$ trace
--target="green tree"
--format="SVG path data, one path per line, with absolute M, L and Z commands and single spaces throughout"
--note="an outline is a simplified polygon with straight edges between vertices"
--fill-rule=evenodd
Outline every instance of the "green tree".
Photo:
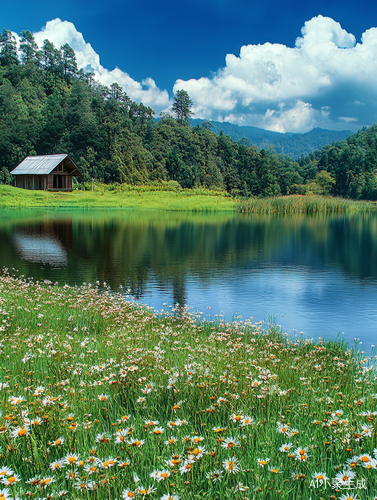
M 172 112 L 175 116 L 178 122 L 182 124 L 188 125 L 190 122 L 190 118 L 193 113 L 191 110 L 193 103 L 188 94 L 185 90 L 178 90 L 174 97 L 174 102 L 172 108 Z
M 334 186 L 335 186 L 336 182 L 332 175 L 328 172 L 326 171 L 322 171 L 317 174 L 315 181 L 320 187 L 322 194 L 327 195 L 328 195 Z
M 23 64 L 31 63 L 29 62 L 34 63 L 38 65 L 40 64 L 41 54 L 38 50 L 38 47 L 33 36 L 31 32 L 27 30 L 21 32 L 20 44 L 21 60 Z
M 11 31 L 7 30 L 4 28 L 2 33 L 0 35 L 0 62 L 2 66 L 8 66 L 20 64 L 17 55 L 17 43 L 15 38 Z
M 67 42 L 66 44 L 61 47 L 61 60 L 63 75 L 66 81 L 69 82 L 73 79 L 71 78 L 76 75 L 78 71 L 75 52 L 69 45 Z

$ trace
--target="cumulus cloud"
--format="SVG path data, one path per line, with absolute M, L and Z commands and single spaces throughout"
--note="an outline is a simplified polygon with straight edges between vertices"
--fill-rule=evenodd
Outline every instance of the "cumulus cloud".
M 59 48 L 67 42 L 75 52 L 79 69 L 83 68 L 86 71 L 94 73 L 96 80 L 105 85 L 108 86 L 115 82 L 121 85 L 131 99 L 138 102 L 142 102 L 146 105 L 150 106 L 157 111 L 164 109 L 169 105 L 169 96 L 167 90 L 160 90 L 152 78 L 147 78 L 140 82 L 133 80 L 131 76 L 120 69 L 116 68 L 111 71 L 103 67 L 100 63 L 100 58 L 93 48 L 90 43 L 86 43 L 82 34 L 77 31 L 73 23 L 66 21 L 62 21 L 58 18 L 48 22 L 42 30 L 33 34 L 37 43 L 41 48 L 44 40 L 47 39 Z
M 306 22 L 293 48 L 278 44 L 248 45 L 241 48 L 239 57 L 228 53 L 225 67 L 218 70 L 214 77 L 188 80 L 176 80 L 173 90 L 185 89 L 195 104 L 195 115 L 202 118 L 256 126 L 282 132 L 304 132 L 316 127 L 335 129 L 356 128 L 377 121 L 377 28 L 372 28 L 363 33 L 360 43 L 356 43 L 356 39 L 331 18 L 317 16 Z

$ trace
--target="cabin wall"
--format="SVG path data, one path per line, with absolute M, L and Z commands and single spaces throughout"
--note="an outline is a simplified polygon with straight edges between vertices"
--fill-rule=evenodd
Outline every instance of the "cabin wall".
M 16 175 L 15 178 L 15 186 L 21 188 L 31 190 L 47 190 L 47 175 Z
M 72 191 L 73 187 L 72 180 L 72 176 L 64 173 L 52 173 L 48 175 L 15 175 L 15 187 L 31 190 L 40 190 L 63 191 Z

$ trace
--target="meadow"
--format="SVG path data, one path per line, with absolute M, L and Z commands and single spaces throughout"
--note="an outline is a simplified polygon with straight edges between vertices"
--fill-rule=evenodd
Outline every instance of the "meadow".
M 331 212 L 375 211 L 377 207 L 377 202 L 359 201 L 336 197 L 315 195 L 295 195 L 266 198 L 257 198 L 239 199 L 231 196 L 225 191 L 201 188 L 193 189 L 183 189 L 175 181 L 163 182 L 143 186 L 95 184 L 92 192 L 88 183 L 84 191 L 77 189 L 72 192 L 53 192 L 24 190 L 10 186 L 0 185 L 0 207 L 30 208 L 43 207 L 67 208 L 71 207 L 82 208 L 96 207 L 146 209 L 201 212 L 224 211 L 232 212 L 269 214 L 276 213 L 308 213 Z
M 376 417 L 377 385 L 373 351 L 369 356 L 338 341 L 291 338 L 276 325 L 254 324 L 250 321 L 225 323 L 220 316 L 212 319 L 185 310 L 171 308 L 158 312 L 111 292 L 105 283 L 84 284 L 78 288 L 13 276 L 5 268 L 0 279 L 0 357 L 0 499 L 42 499 L 53 498 L 111 500 L 141 498 L 168 500 L 189 499 L 355 499 L 368 500 L 375 498 L 377 470 Z
M 206 212 L 207 211 L 234 211 L 235 201 L 224 191 L 218 191 L 202 189 L 183 190 L 178 188 L 176 182 L 172 181 L 160 186 L 131 186 L 127 185 L 115 186 L 107 186 L 103 184 L 96 184 L 93 191 L 74 190 L 73 192 L 60 192 L 32 191 L 0 185 L 0 207 L 74 207 L 81 208 L 90 207 L 135 208 L 164 210 Z

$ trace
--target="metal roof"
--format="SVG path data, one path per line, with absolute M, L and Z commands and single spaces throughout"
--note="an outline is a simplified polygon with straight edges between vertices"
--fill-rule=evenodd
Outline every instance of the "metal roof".
M 13 171 L 9 172 L 14 175 L 18 175 L 25 174 L 23 175 L 38 174 L 48 174 L 59 164 L 66 158 L 69 157 L 67 154 L 57 154 L 55 155 L 31 156 L 26 157 Z

